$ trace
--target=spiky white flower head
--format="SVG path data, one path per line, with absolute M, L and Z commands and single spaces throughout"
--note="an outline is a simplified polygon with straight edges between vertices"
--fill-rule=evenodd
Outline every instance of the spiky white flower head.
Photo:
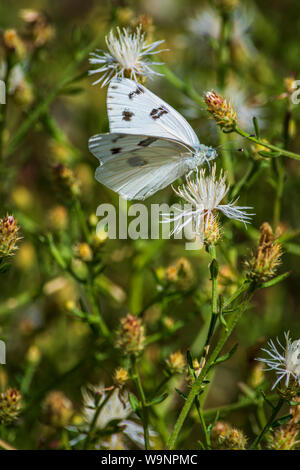
M 236 200 L 226 204 L 220 204 L 229 190 L 229 186 L 226 182 L 226 174 L 221 171 L 218 179 L 216 175 L 216 165 L 214 164 L 209 175 L 204 168 L 198 169 L 194 178 L 190 174 L 186 178 L 186 183 L 177 189 L 174 189 L 175 193 L 185 200 L 191 208 L 177 209 L 178 214 L 166 221 L 171 222 L 175 222 L 175 226 L 173 233 L 180 232 L 185 225 L 192 223 L 196 234 L 201 234 L 208 226 L 214 224 L 218 211 L 222 212 L 226 217 L 242 222 L 246 224 L 250 222 L 252 214 L 246 211 L 253 208 L 248 206 L 236 206 Z
M 95 415 L 95 402 L 93 394 L 96 393 L 101 394 L 101 399 L 99 404 L 104 403 L 96 422 L 95 428 L 102 430 L 113 420 L 118 420 L 119 427 L 122 428 L 122 433 L 128 437 L 133 442 L 140 447 L 144 447 L 144 436 L 143 427 L 140 423 L 133 419 L 133 412 L 128 398 L 128 394 L 125 391 L 120 399 L 119 389 L 114 389 L 109 398 L 108 397 L 110 391 L 104 388 L 103 384 L 100 383 L 98 386 L 90 386 L 86 389 L 82 389 L 84 414 L 85 420 L 89 423 L 91 423 Z M 111 449 L 116 449 L 116 444 L 120 442 L 120 435 L 116 434 L 113 434 L 108 444 Z M 150 429 L 150 437 L 155 436 L 154 430 Z
M 93 83 L 94 85 L 100 83 L 102 87 L 108 84 L 112 78 L 117 77 L 121 78 L 126 77 L 135 80 L 139 77 L 150 77 L 153 75 L 162 75 L 150 68 L 153 65 L 160 65 L 161 63 L 150 61 L 148 57 L 163 51 L 155 49 L 165 41 L 163 40 L 158 41 L 148 44 L 145 38 L 145 34 L 139 25 L 134 33 L 130 33 L 128 29 L 124 28 L 121 31 L 119 27 L 116 28 L 116 34 L 112 29 L 105 39 L 107 47 L 109 52 L 99 51 L 102 54 L 92 53 L 89 62 L 100 66 L 99 68 L 89 71 L 89 74 L 95 74 L 99 73 L 103 75 Z
M 286 344 L 284 347 L 277 338 L 278 347 L 271 339 L 268 343 L 268 349 L 261 349 L 270 356 L 266 358 L 258 358 L 256 359 L 263 362 L 269 367 L 264 370 L 274 370 L 278 377 L 272 388 L 273 390 L 282 379 L 285 379 L 285 386 L 287 387 L 292 376 L 297 382 L 300 387 L 300 339 L 293 341 L 292 342 L 289 336 L 289 332 L 284 333 Z M 280 353 L 279 347 L 282 351 Z

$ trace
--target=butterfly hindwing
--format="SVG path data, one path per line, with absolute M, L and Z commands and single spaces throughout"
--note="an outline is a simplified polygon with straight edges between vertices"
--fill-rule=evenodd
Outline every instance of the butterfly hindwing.
M 127 199 L 144 199 L 159 190 L 170 184 L 185 172 L 184 160 L 181 156 L 187 151 L 180 143 L 176 141 L 141 135 L 131 135 L 116 133 L 109 134 L 97 135 L 89 139 L 89 149 L 100 161 L 100 165 L 97 169 L 95 175 L 97 180 Z
M 153 136 L 178 140 L 189 147 L 193 147 L 199 145 L 199 141 L 194 131 L 185 119 L 173 108 L 142 85 L 135 82 L 129 79 L 113 79 L 109 85 L 107 101 L 108 112 L 111 132 L 117 133 L 144 134 L 149 136 Z

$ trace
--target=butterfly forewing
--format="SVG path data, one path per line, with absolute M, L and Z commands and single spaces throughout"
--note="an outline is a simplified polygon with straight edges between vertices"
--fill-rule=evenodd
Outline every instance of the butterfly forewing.
M 199 145 L 199 141 L 194 131 L 184 118 L 173 108 L 143 86 L 129 79 L 115 79 L 111 81 L 108 91 L 107 104 L 111 132 L 117 133 L 138 134 L 178 140 L 189 147 L 193 147 Z

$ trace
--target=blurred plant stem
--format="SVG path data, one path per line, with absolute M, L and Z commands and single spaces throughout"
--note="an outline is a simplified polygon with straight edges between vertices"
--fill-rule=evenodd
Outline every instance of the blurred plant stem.
M 110 339 L 110 333 L 108 328 L 102 317 L 96 298 L 93 283 L 94 278 L 91 272 L 90 273 L 91 268 L 89 266 L 89 280 L 79 278 L 74 272 L 71 267 L 69 263 L 64 259 L 56 245 L 53 238 L 52 234 L 46 234 L 45 238 L 48 244 L 51 253 L 57 263 L 64 271 L 69 273 L 77 282 L 83 286 L 91 307 L 93 320 L 89 324 L 95 334 L 95 318 L 99 318 L 97 323 L 104 338 Z
M 7 98 L 9 90 L 9 80 L 10 74 L 12 67 L 12 59 L 11 54 L 7 53 L 6 54 L 6 69 L 5 74 L 3 78 L 6 88 L 5 92 L 6 94 L 6 102 L 0 104 L 0 173 L 1 175 L 3 169 L 4 149 L 4 133 L 6 124 L 7 108 L 8 104 L 7 102 Z
M 22 123 L 17 130 L 8 145 L 8 148 L 5 156 L 8 157 L 21 145 L 28 132 L 31 128 L 40 118 L 43 114 L 47 113 L 49 106 L 60 93 L 67 87 L 82 77 L 82 74 L 78 75 L 77 69 L 80 64 L 85 58 L 97 45 L 103 38 L 104 34 L 102 33 L 94 39 L 89 45 L 77 54 L 70 64 L 66 68 L 61 78 L 51 92 L 47 94 L 44 99 L 41 100 Z
M 86 222 L 86 221 L 79 198 L 75 198 L 74 202 L 74 206 L 77 217 L 84 236 L 87 243 L 90 243 L 90 235 L 87 223 Z
M 229 65 L 229 40 L 231 27 L 230 14 L 224 13 L 221 16 L 221 23 L 220 34 L 218 42 L 217 57 L 217 86 L 222 95 L 226 86 L 226 82 Z M 223 166 L 228 176 L 228 180 L 231 185 L 233 184 L 235 180 L 231 154 L 230 151 L 224 148 L 228 142 L 228 138 L 226 134 L 219 130 L 219 141 L 221 146 L 220 150 L 222 161 Z
M 86 291 L 91 307 L 92 312 L 94 316 L 98 318 L 98 323 L 101 333 L 104 338 L 109 339 L 110 337 L 110 333 L 108 328 L 102 317 L 98 304 L 97 300 L 96 300 L 93 286 L 91 282 L 89 282 L 86 287 Z
M 274 165 L 274 169 L 277 177 L 276 194 L 274 205 L 273 224 L 274 230 L 275 230 L 280 221 L 282 199 L 284 186 L 285 174 L 284 162 L 282 157 L 280 157 L 275 160 Z M 282 130 L 283 138 L 283 145 L 286 150 L 289 146 L 290 134 L 289 136 L 290 128 L 290 124 L 292 116 L 292 110 L 290 98 L 287 98 L 287 105 L 283 121 L 283 132 Z
M 217 59 L 217 85 L 220 90 L 223 91 L 226 83 L 226 79 L 227 75 L 229 58 L 229 47 L 228 40 L 230 36 L 230 15 L 227 13 L 223 13 L 221 16 L 221 23 L 220 34 L 218 42 Z
M 131 360 L 132 370 L 132 378 L 135 383 L 140 399 L 142 407 L 142 421 L 144 432 L 145 449 L 147 450 L 151 450 L 150 443 L 149 431 L 148 414 L 147 404 L 146 399 L 141 380 L 139 374 L 137 366 L 137 361 L 135 356 L 132 356 Z
M 253 443 L 250 448 L 250 450 L 255 450 L 260 442 L 268 431 L 272 425 L 272 424 L 283 405 L 285 401 L 283 398 L 279 398 L 277 405 L 273 408 L 273 411 L 268 421 L 265 426 L 261 432 L 257 437 Z
M 236 325 L 249 305 L 256 288 L 256 284 L 253 280 L 249 286 L 242 303 L 229 315 L 226 321 L 226 328 L 222 325 L 218 341 L 211 355 L 207 361 L 193 385 L 176 422 L 168 443 L 168 449 L 171 450 L 175 449 L 177 439 L 186 418 L 193 404 L 195 398 L 198 394 L 203 385 L 203 382 L 210 368 L 214 366 L 214 364 Z
M 280 221 L 281 215 L 281 203 L 283 194 L 284 182 L 284 175 L 285 175 L 283 158 L 281 156 L 277 158 L 276 158 L 274 162 L 273 163 L 275 171 L 277 177 L 276 188 L 275 201 L 274 199 L 273 226 L 274 230 L 275 230 Z
M 241 409 L 253 406 L 258 406 L 260 402 L 260 398 L 254 397 L 246 397 L 235 403 L 214 408 L 209 408 L 204 410 L 203 413 L 206 419 L 213 419 L 218 413 L 220 417 L 223 417 L 231 412 L 241 410 Z M 274 401 L 278 398 L 278 394 L 273 394 L 266 397 L 270 402 Z
M 0 439 L 0 447 L 4 449 L 5 450 L 17 450 L 17 449 L 13 447 L 2 439 Z

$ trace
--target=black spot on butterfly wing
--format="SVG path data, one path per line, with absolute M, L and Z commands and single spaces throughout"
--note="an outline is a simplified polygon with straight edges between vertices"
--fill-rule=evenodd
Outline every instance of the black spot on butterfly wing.
M 124 110 L 122 114 L 123 117 L 121 118 L 126 121 L 131 121 L 132 117 L 133 115 L 134 117 L 134 113 L 128 110 Z
M 150 145 L 156 141 L 158 139 L 155 137 L 149 137 L 143 140 L 138 143 L 138 146 L 146 147 Z
M 113 141 L 111 142 L 115 143 L 119 141 L 120 139 L 128 137 L 128 134 L 119 134 L 111 140 Z
M 114 147 L 116 148 L 112 148 L 110 149 L 112 154 L 117 154 L 121 152 L 122 148 L 120 147 Z
M 168 111 L 164 105 L 161 105 L 161 106 L 157 108 L 153 108 L 150 113 L 150 115 L 153 120 L 157 120 L 158 119 L 165 114 L 168 114 Z
M 144 91 L 140 86 L 137 86 L 136 90 L 129 93 L 128 95 L 129 99 L 133 99 L 134 97 L 139 95 L 145 92 Z
M 133 156 L 135 157 L 130 157 L 127 161 L 130 166 L 135 167 L 140 167 L 145 165 L 149 162 L 148 161 L 137 156 Z

